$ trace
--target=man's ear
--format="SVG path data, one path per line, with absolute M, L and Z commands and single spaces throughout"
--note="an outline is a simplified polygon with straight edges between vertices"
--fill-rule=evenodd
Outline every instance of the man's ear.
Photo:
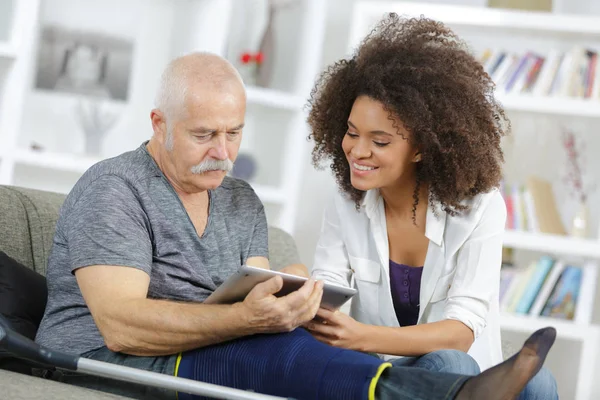
M 158 137 L 163 144 L 166 139 L 167 129 L 166 120 L 163 112 L 158 109 L 153 109 L 151 112 L 151 117 L 152 127 L 155 135 Z

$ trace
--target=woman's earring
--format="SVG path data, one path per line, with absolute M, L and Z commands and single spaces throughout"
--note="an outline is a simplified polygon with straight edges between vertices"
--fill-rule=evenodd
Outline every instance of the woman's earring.
M 421 155 L 419 154 L 417 155 L 416 156 L 414 160 L 416 162 L 420 162 L 421 160 Z

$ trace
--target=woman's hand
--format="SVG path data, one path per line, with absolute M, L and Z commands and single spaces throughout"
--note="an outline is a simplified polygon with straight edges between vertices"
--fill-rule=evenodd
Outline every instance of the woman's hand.
M 315 319 L 305 324 L 305 328 L 311 332 L 315 338 L 324 343 L 337 347 L 360 351 L 366 351 L 366 342 L 368 325 L 362 324 L 349 316 L 339 311 L 332 311 L 320 308 Z

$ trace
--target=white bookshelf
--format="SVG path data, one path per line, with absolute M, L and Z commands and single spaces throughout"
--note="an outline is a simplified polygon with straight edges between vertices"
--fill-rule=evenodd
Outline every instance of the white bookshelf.
M 282 189 L 275 187 L 264 186 L 255 184 L 253 187 L 257 194 L 263 201 L 267 203 L 280 204 L 284 204 L 286 201 L 286 191 Z
M 36 57 L 39 30 L 44 18 L 44 0 L 22 0 L 19 5 L 13 26 L 21 26 L 19 18 L 29 17 L 28 33 L 15 35 L 5 43 L 0 41 L 0 67 L 3 58 L 21 61 L 17 72 L 13 69 L 11 81 L 19 83 L 4 91 L 21 99 L 15 104 L 2 103 L 5 107 L 0 112 L 0 184 L 23 185 L 52 191 L 52 183 L 42 176 L 52 170 L 57 176 L 56 191 L 67 192 L 77 176 L 102 159 L 134 149 L 152 133 L 147 117 L 151 107 L 149 103 L 154 97 L 153 85 L 158 82 L 161 63 L 166 64 L 170 58 L 193 51 L 210 51 L 226 56 L 232 18 L 240 0 L 198 0 L 182 2 L 150 1 L 140 24 L 143 33 L 138 33 L 136 53 L 163 54 L 162 58 L 157 58 L 151 61 L 136 60 L 132 68 L 132 87 L 138 87 L 136 104 L 126 103 L 117 111 L 125 114 L 125 127 L 115 128 L 122 135 L 136 134 L 142 137 L 138 142 L 116 140 L 107 145 L 99 157 L 84 156 L 80 148 L 82 129 L 74 122 L 57 127 L 52 124 L 39 124 L 33 127 L 24 117 L 25 108 L 33 109 L 37 116 L 42 113 L 51 118 L 54 111 L 44 105 L 60 104 L 55 113 L 70 119 L 76 101 L 73 96 L 58 93 L 30 90 L 35 73 L 34 64 Z M 270 88 L 247 86 L 247 122 L 240 153 L 244 152 L 252 155 L 258 164 L 256 180 L 250 182 L 263 202 L 268 203 L 267 214 L 270 223 L 293 234 L 305 160 L 308 131 L 305 121 L 304 107 L 320 68 L 322 44 L 325 26 L 325 4 L 320 0 L 300 0 L 286 15 L 293 18 L 293 27 L 288 34 L 293 36 L 294 46 L 290 46 L 290 54 L 298 60 L 285 60 L 278 72 L 279 83 Z M 166 27 L 162 38 L 152 26 L 163 25 L 164 14 L 172 18 L 172 27 Z M 32 150 L 28 147 L 34 142 L 41 145 L 43 151 Z M 147 64 L 160 67 L 159 71 L 148 72 Z M 149 39 L 153 34 L 159 42 L 159 50 Z M 275 56 L 281 57 L 285 50 L 276 47 Z M 281 84 L 282 70 L 290 85 Z M 73 139 L 61 132 L 73 132 Z M 43 11 L 38 19 L 38 6 Z M 135 76 L 144 75 L 144 82 Z M 36 171 L 40 171 L 40 177 L 36 179 Z M 52 139 L 44 139 L 59 134 Z
M 552 13 L 530 12 L 441 4 L 393 1 L 376 1 L 358 0 L 354 8 L 349 47 L 354 48 L 379 20 L 388 12 L 395 12 L 402 16 L 413 17 L 425 16 L 444 23 L 458 32 L 463 39 L 485 41 L 487 49 L 499 45 L 494 42 L 504 35 L 518 37 L 520 49 L 527 45 L 526 41 L 530 40 L 532 48 L 536 48 L 542 38 L 549 38 L 570 43 L 581 43 L 585 46 L 600 42 L 600 17 L 564 15 Z M 533 316 L 501 314 L 501 328 L 504 334 L 519 334 L 524 336 L 547 325 L 556 327 L 559 340 L 571 349 L 573 345 L 577 350 L 567 350 L 566 356 L 571 357 L 577 367 L 575 383 L 565 380 L 561 363 L 553 371 L 559 385 L 559 393 L 562 386 L 574 389 L 560 393 L 562 398 L 590 400 L 600 395 L 600 387 L 594 378 L 595 364 L 600 344 L 600 327 L 592 324 L 579 324 L 569 321 Z M 510 116 L 514 112 L 543 118 L 547 116 L 571 118 L 600 118 L 600 100 L 552 96 L 541 97 L 528 94 L 499 93 L 495 95 Z M 504 246 L 528 252 L 547 253 L 567 258 L 600 260 L 600 241 L 527 232 L 507 231 L 504 237 Z
M 82 156 L 75 156 L 68 154 L 53 153 L 19 149 L 13 154 L 0 153 L 0 160 L 10 158 L 16 165 L 26 165 L 35 167 L 67 172 L 78 174 L 82 174 L 95 164 L 103 159 L 99 158 Z M 269 203 L 282 204 L 286 202 L 286 192 L 280 188 L 260 185 L 253 185 L 255 191 L 262 200 Z
M 357 27 L 352 37 L 352 42 L 357 43 L 362 37 L 361 32 L 367 32 L 367 28 L 387 12 L 395 12 L 400 15 L 417 16 L 424 15 L 429 18 L 441 21 L 448 25 L 455 26 L 467 26 L 485 29 L 496 28 L 507 30 L 515 30 L 547 33 L 553 35 L 600 36 L 600 25 L 598 25 L 598 18 L 593 16 L 565 15 L 551 13 L 496 9 L 491 8 L 427 3 L 406 2 L 367 1 L 363 0 L 355 4 L 353 27 Z
M 509 230 L 504 233 L 504 243 L 506 247 L 545 253 L 561 255 L 568 255 L 583 258 L 587 258 L 600 259 L 600 241 L 589 239 L 584 239 L 565 236 L 536 233 L 524 231 Z
M 82 174 L 93 165 L 101 160 L 101 158 L 88 157 L 84 156 L 76 156 L 68 154 L 45 152 L 40 152 L 24 149 L 17 149 L 13 156 L 12 156 L 16 164 L 20 164 L 51 169 L 59 171 L 71 172 L 75 173 Z
M 506 110 L 512 111 L 527 112 L 572 117 L 581 117 L 600 118 L 600 101 L 587 99 L 551 97 L 546 97 L 521 94 L 501 94 L 496 97 Z
M 17 51 L 15 47 L 11 43 L 5 42 L 0 42 L 0 59 L 15 59 L 17 55 Z
M 507 313 L 502 313 L 501 318 L 502 324 L 504 328 L 508 328 L 514 331 L 525 333 L 529 333 L 548 326 L 552 326 L 556 328 L 558 336 L 568 340 L 582 341 L 587 340 L 590 336 L 590 331 L 596 338 L 600 330 L 598 327 L 590 327 L 586 325 L 578 324 L 568 321 L 551 318 L 523 315 L 518 315 Z
M 302 109 L 306 100 L 303 96 L 289 94 L 281 91 L 251 86 L 246 88 L 247 96 L 247 100 L 249 104 L 255 104 L 272 108 L 293 111 L 298 111 Z
M 0 62 L 0 147 L 4 156 L 0 161 L 0 184 L 11 182 L 14 166 L 12 155 L 16 148 L 19 125 L 24 103 L 25 95 L 30 79 L 30 73 L 32 66 L 33 49 L 39 6 L 39 0 L 14 0 L 13 6 L 8 8 L 12 13 L 9 24 L 10 28 L 7 41 L 0 42 L 0 61 L 4 59 L 10 61 L 6 63 Z
M 537 330 L 550 326 L 556 329 L 558 338 L 576 343 L 582 347 L 577 361 L 576 388 L 575 393 L 567 398 L 580 399 L 595 399 L 597 398 L 593 388 L 596 382 L 596 360 L 598 352 L 600 348 L 600 327 L 578 324 L 572 322 L 549 318 L 533 316 L 522 316 L 505 313 L 501 315 L 501 324 L 503 329 L 508 331 L 520 333 L 526 336 Z M 560 388 L 561 376 L 555 376 L 558 382 Z

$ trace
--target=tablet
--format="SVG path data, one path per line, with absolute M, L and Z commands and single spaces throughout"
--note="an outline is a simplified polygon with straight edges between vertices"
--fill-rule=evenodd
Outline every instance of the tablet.
M 283 287 L 275 296 L 280 297 L 284 296 L 300 288 L 309 278 L 302 277 L 281 272 L 243 265 L 238 271 L 225 280 L 204 302 L 206 304 L 229 304 L 245 300 L 244 299 L 256 284 L 263 282 L 277 275 L 283 277 Z M 332 283 L 324 282 L 323 295 L 321 302 L 321 307 L 331 310 L 337 310 L 356 294 L 356 289 L 337 285 Z

